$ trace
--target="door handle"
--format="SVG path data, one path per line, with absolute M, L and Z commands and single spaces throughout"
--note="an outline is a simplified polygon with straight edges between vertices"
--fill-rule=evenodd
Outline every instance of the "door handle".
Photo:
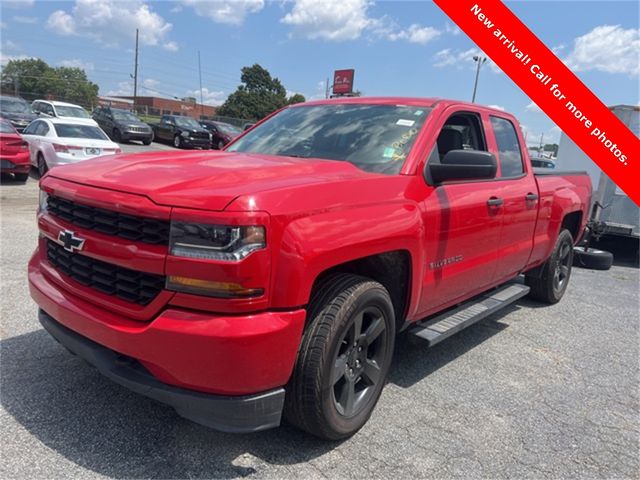
M 529 202 L 532 202 L 538 200 L 538 195 L 533 193 L 527 193 L 529 194 L 525 195 L 525 200 Z
M 502 198 L 492 197 L 491 198 L 487 200 L 487 205 L 491 207 L 497 207 L 503 205 L 504 201 Z

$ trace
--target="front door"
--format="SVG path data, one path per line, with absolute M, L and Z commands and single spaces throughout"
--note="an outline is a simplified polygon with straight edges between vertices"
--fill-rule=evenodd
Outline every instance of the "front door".
M 493 201 L 500 182 L 496 180 L 448 182 L 435 187 L 423 202 L 423 217 L 426 230 L 425 235 L 426 261 L 419 314 L 424 316 L 464 299 L 489 287 L 495 278 L 500 233 L 503 213 L 502 206 Z M 450 149 L 471 149 L 487 151 L 487 143 L 482 118 L 476 113 L 452 110 L 445 112 L 438 140 L 427 162 L 439 162 Z

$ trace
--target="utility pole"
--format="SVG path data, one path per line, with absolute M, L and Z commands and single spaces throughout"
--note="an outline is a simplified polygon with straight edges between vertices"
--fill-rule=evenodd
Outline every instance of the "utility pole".
M 136 33 L 135 54 L 134 77 L 133 103 L 134 114 L 136 110 L 137 96 L 137 91 L 138 69 L 138 52 L 139 42 L 138 44 L 139 36 L 139 31 L 140 30 L 136 29 Z
M 477 62 L 477 66 L 476 70 L 474 86 L 473 91 L 472 98 L 471 102 L 474 103 L 475 101 L 477 90 L 479 74 L 481 66 L 486 62 L 487 58 L 479 55 L 477 55 L 473 57 L 473 61 Z
M 203 108 L 203 97 L 202 82 L 201 67 L 201 63 L 200 52 L 198 49 L 198 65 L 199 75 L 200 95 L 200 118 L 202 119 L 204 115 Z
M 327 77 L 325 85 L 325 98 L 328 99 L 329 97 L 329 77 Z

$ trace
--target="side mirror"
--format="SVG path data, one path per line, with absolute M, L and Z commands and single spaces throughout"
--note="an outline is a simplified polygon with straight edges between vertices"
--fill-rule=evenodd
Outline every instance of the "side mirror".
M 476 180 L 491 179 L 495 178 L 497 167 L 497 163 L 494 155 L 488 152 L 473 150 L 450 150 L 439 163 L 429 163 L 427 166 L 429 176 L 432 183 L 438 184 L 445 181 L 458 180 Z

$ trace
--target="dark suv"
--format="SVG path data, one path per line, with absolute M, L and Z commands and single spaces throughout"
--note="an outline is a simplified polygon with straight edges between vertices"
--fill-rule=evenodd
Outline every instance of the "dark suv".
M 152 141 L 154 137 L 153 131 L 149 125 L 143 122 L 134 114 L 127 110 L 108 107 L 97 107 L 92 114 L 93 118 L 98 124 L 115 142 L 122 143 L 132 140 L 140 140 L 145 145 L 149 145 Z
M 31 106 L 23 99 L 19 97 L 0 95 L 0 117 L 7 119 L 18 132 L 22 132 L 27 125 L 34 119 L 39 118 L 32 111 Z

